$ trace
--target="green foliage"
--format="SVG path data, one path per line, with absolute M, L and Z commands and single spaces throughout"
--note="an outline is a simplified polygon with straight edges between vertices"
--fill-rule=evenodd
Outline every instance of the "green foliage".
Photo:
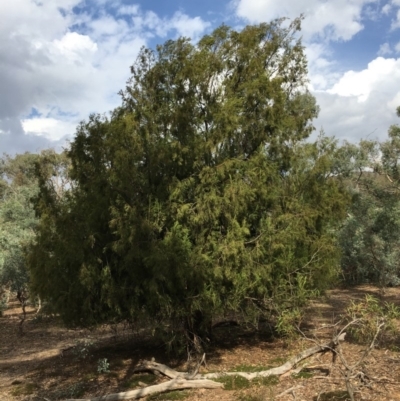
M 31 200 L 38 192 L 38 186 L 34 174 L 34 165 L 40 155 L 26 153 L 12 158 L 6 155 L 0 161 L 0 298 L 1 308 L 6 306 L 8 296 L 6 292 L 11 291 L 25 297 L 27 291 L 29 276 L 26 267 L 24 249 L 34 237 L 34 231 L 37 223 Z
M 298 336 L 298 330 L 296 329 L 300 324 L 303 316 L 301 311 L 298 307 L 290 310 L 284 310 L 279 316 L 277 320 L 276 328 L 278 333 L 288 339 L 293 339 Z
M 381 143 L 370 141 L 361 141 L 359 145 L 346 144 L 342 149 L 342 154 L 347 161 L 347 169 L 347 174 L 349 178 L 349 185 L 353 200 L 348 216 L 340 232 L 340 242 L 342 250 L 342 267 L 346 281 L 351 283 L 372 282 L 381 286 L 394 285 L 400 284 L 400 273 L 398 261 L 400 257 L 400 243 L 398 239 L 400 235 L 400 195 L 399 191 L 400 175 L 397 167 L 400 155 L 400 129 L 397 125 L 389 128 L 389 140 Z
M 396 331 L 394 320 L 400 318 L 400 309 L 392 303 L 382 303 L 378 298 L 368 295 L 367 294 L 364 301 L 358 302 L 352 302 L 350 306 L 346 309 L 345 318 L 347 322 L 355 322 L 350 325 L 348 331 L 352 339 L 359 343 L 368 344 L 373 340 L 377 333 L 380 325 L 382 326 L 376 339 L 376 345 L 385 340 L 385 339 Z
M 100 374 L 105 373 L 109 373 L 110 371 L 109 369 L 110 365 L 107 359 L 108 358 L 101 358 L 103 359 L 99 359 L 97 365 L 97 372 Z
M 73 351 L 74 355 L 79 359 L 83 360 L 89 357 L 94 343 L 90 338 L 85 339 L 77 341 L 76 345 L 74 346 Z
M 137 320 L 146 317 L 160 323 L 160 332 L 168 332 L 168 345 L 189 344 L 198 351 L 211 339 L 210 329 L 213 316 L 229 311 L 240 312 L 253 319 L 261 313 L 283 315 L 281 322 L 290 320 L 287 311 L 304 305 L 308 299 L 327 288 L 337 276 L 339 257 L 335 229 L 344 217 L 349 199 L 340 180 L 334 179 L 336 143 L 324 137 L 313 143 L 304 142 L 312 130 L 312 120 L 319 113 L 315 101 L 306 88 L 307 65 L 301 41 L 295 39 L 300 28 L 300 18 L 288 25 L 279 20 L 245 28 L 239 33 L 223 25 L 194 46 L 186 38 L 167 42 L 156 50 L 142 49 L 135 64 L 131 68 L 132 76 L 121 96 L 124 103 L 107 117 L 94 115 L 80 125 L 65 162 L 60 163 L 53 154 L 41 159 L 36 168 L 40 189 L 35 208 L 40 219 L 37 237 L 28 254 L 33 290 L 54 307 L 68 324 L 88 325 L 124 319 Z M 60 197 L 54 185 L 54 177 L 68 183 Z

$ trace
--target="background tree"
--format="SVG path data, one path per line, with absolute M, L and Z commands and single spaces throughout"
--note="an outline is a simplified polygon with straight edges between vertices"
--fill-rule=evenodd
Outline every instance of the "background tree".
M 297 40 L 301 19 L 285 25 L 283 20 L 247 27 L 239 33 L 223 25 L 194 46 L 185 38 L 167 42 L 156 50 L 142 49 L 135 64 L 131 68 L 132 76 L 122 94 L 122 106 L 112 111 L 110 118 L 94 115 L 80 125 L 69 152 L 71 187 L 61 200 L 57 198 L 48 181 L 52 167 L 38 170 L 40 186 L 37 209 L 41 218 L 37 240 L 30 253 L 30 265 L 35 291 L 48 298 L 69 324 L 89 324 L 116 319 L 132 319 L 147 315 L 154 321 L 169 321 L 168 333 L 176 339 L 181 332 L 197 350 L 209 336 L 212 318 L 226 312 L 243 311 L 245 316 L 254 318 L 260 313 L 281 315 L 303 304 L 309 297 L 326 288 L 337 273 L 339 257 L 334 230 L 344 216 L 347 198 L 340 181 L 332 178 L 335 143 L 323 138 L 312 144 L 303 142 L 313 129 L 311 122 L 318 112 L 315 100 L 306 90 L 307 65 L 301 41 Z
M 346 281 L 351 283 L 372 282 L 383 286 L 400 284 L 400 267 L 398 262 L 400 257 L 400 244 L 399 240 L 400 232 L 400 177 L 398 169 L 400 150 L 400 128 L 392 125 L 389 130 L 389 140 L 379 143 L 375 141 L 363 141 L 358 145 L 351 145 L 347 144 L 344 148 L 347 154 L 349 177 L 351 183 L 350 188 L 353 194 L 353 202 L 347 219 L 341 231 L 340 242 L 342 250 L 342 266 Z M 400 117 L 400 107 L 396 110 Z
M 7 306 L 10 290 L 16 294 L 20 302 L 24 305 L 28 297 L 28 286 L 29 276 L 27 271 L 23 249 L 33 237 L 37 222 L 34 212 L 31 198 L 37 194 L 38 188 L 34 173 L 34 164 L 39 156 L 35 154 L 26 153 L 13 157 L 5 155 L 0 161 L 0 284 L 2 291 L 1 303 L 3 308 Z

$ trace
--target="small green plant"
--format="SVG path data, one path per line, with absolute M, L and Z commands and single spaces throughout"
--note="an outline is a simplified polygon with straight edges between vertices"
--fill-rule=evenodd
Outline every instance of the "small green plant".
M 110 372 L 109 368 L 110 366 L 108 362 L 107 358 L 101 358 L 103 359 L 99 359 L 97 365 L 97 372 L 100 374 L 104 373 L 108 373 Z
M 277 321 L 276 328 L 278 334 L 290 340 L 294 339 L 298 336 L 298 332 L 297 327 L 300 323 L 303 317 L 301 310 L 297 308 L 293 308 L 295 309 L 287 310 L 283 311 L 279 316 Z
M 91 349 L 94 344 L 94 342 L 89 338 L 83 340 L 77 341 L 76 345 L 75 345 L 73 353 L 79 359 L 85 359 L 89 357 Z
M 400 318 L 400 309 L 393 304 L 387 302 L 383 303 L 377 298 L 367 294 L 365 298 L 362 302 L 352 302 L 351 304 L 346 310 L 344 317 L 348 323 L 353 322 L 349 325 L 348 332 L 351 338 L 355 341 L 362 344 L 368 344 L 374 339 L 375 335 L 379 332 L 376 342 L 378 344 L 396 331 L 394 323 L 394 319 Z

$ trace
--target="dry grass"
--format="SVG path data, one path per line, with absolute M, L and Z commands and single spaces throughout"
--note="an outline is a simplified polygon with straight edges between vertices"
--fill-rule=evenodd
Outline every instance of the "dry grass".
M 190 369 L 186 360 L 170 359 L 159 346 L 145 336 L 133 335 L 131 331 L 120 326 L 117 330 L 104 327 L 94 330 L 69 330 L 63 327 L 57 318 L 35 319 L 33 310 L 29 310 L 24 336 L 18 335 L 19 311 L 16 303 L 0 319 L 0 401 L 38 401 L 46 398 L 52 401 L 70 398 L 81 398 L 133 389 L 144 383 L 151 384 L 164 379 L 148 374 L 134 374 L 134 369 L 140 360 L 154 358 L 159 362 L 165 363 L 178 370 Z M 345 384 L 341 377 L 337 364 L 332 366 L 331 355 L 326 354 L 308 361 L 306 369 L 299 373 L 265 381 L 243 382 L 230 377 L 224 390 L 196 390 L 159 395 L 147 399 L 158 400 L 258 401 L 274 400 L 277 394 L 292 387 L 298 387 L 293 394 L 289 393 L 276 400 L 305 400 L 322 401 L 345 400 Z M 229 326 L 216 329 L 216 345 L 207 353 L 207 364 L 202 371 L 254 371 L 282 364 L 286 359 L 303 349 L 313 345 L 310 341 L 299 339 L 289 343 L 279 339 L 274 339 L 262 332 L 253 332 Z M 369 375 L 378 379 L 356 396 L 361 400 L 400 400 L 400 342 L 394 338 L 392 342 L 373 352 L 366 362 L 364 369 Z M 322 342 L 330 337 L 332 331 L 330 327 L 353 299 L 361 299 L 367 294 L 378 294 L 378 290 L 370 285 L 349 289 L 339 289 L 329 292 L 328 297 L 313 303 L 308 310 L 303 328 L 309 337 L 319 338 Z M 363 346 L 346 342 L 342 348 L 350 361 L 358 361 Z M 400 288 L 390 288 L 384 296 L 384 301 L 400 303 Z M 110 373 L 98 373 L 98 361 L 105 358 L 109 364 Z

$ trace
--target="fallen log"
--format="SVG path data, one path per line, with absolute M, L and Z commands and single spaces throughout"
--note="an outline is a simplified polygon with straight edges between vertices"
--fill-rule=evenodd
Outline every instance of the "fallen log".
M 151 394 L 183 389 L 196 388 L 202 388 L 211 389 L 222 388 L 223 384 L 210 380 L 228 376 L 240 376 L 250 380 L 261 377 L 278 376 L 282 375 L 290 371 L 300 362 L 315 354 L 320 353 L 332 352 L 335 355 L 339 343 L 344 340 L 346 333 L 342 333 L 328 343 L 314 346 L 303 351 L 295 356 L 279 367 L 272 368 L 264 371 L 251 373 L 243 372 L 226 372 L 199 374 L 196 372 L 179 372 L 163 364 L 158 363 L 154 361 L 143 361 L 140 365 L 135 368 L 135 372 L 145 371 L 158 372 L 172 380 L 158 384 L 139 389 L 86 399 L 70 399 L 65 401 L 116 401 L 130 399 L 138 399 Z
M 188 380 L 180 378 L 176 378 L 167 382 L 164 382 L 159 384 L 125 392 L 116 393 L 87 399 L 70 399 L 65 401 L 115 401 L 131 399 L 137 399 L 156 393 L 160 393 L 169 391 L 178 390 L 197 388 L 214 389 L 223 387 L 224 384 L 209 380 Z
M 172 379 L 175 378 L 183 378 L 196 380 L 201 379 L 217 379 L 226 376 L 240 376 L 245 378 L 248 380 L 252 380 L 259 377 L 280 376 L 290 371 L 301 361 L 308 358 L 313 355 L 318 353 L 333 352 L 334 354 L 336 348 L 340 341 L 344 341 L 345 333 L 342 333 L 340 336 L 335 338 L 329 343 L 312 347 L 305 350 L 295 356 L 282 365 L 278 367 L 273 368 L 263 371 L 251 373 L 243 372 L 223 372 L 203 374 L 196 374 L 194 377 L 191 373 L 175 371 L 166 365 L 160 364 L 154 361 L 143 361 L 134 371 L 156 371 Z

